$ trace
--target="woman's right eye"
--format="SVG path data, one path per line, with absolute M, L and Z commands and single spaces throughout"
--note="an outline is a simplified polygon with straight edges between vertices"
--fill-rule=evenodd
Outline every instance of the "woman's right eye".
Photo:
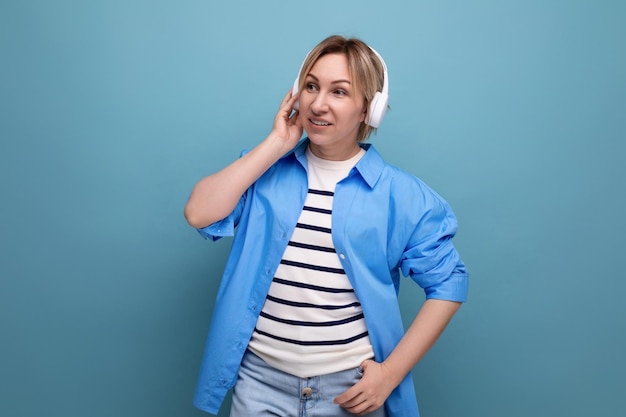
M 316 91 L 317 87 L 315 84 L 311 83 L 307 83 L 306 86 L 306 90 L 310 92 Z

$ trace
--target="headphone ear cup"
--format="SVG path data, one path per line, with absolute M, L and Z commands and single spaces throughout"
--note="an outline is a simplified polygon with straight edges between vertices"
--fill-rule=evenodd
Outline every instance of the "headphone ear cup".
M 380 92 L 376 92 L 370 104 L 368 111 L 368 115 L 366 119 L 366 123 L 374 128 L 378 128 L 383 119 L 387 109 L 388 105 L 388 95 Z
M 292 88 L 292 96 L 297 94 L 299 90 L 299 74 L 298 77 L 296 79 Z M 295 111 L 299 110 L 299 99 L 294 103 L 293 108 Z

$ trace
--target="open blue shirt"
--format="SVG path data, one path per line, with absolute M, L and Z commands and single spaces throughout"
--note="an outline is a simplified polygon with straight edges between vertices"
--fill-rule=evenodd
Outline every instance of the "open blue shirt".
M 332 237 L 338 256 L 362 306 L 376 361 L 382 362 L 392 351 L 404 333 L 397 297 L 400 274 L 410 277 L 424 290 L 427 298 L 464 302 L 467 296 L 468 274 L 451 241 L 457 230 L 457 221 L 449 205 L 419 179 L 384 162 L 372 145 L 361 144 L 367 151 L 348 175 L 336 185 L 332 216 Z M 307 162 L 305 152 L 308 142 L 306 138 L 292 151 L 279 160 L 247 190 L 230 216 L 198 231 L 206 238 L 216 240 L 225 236 L 235 236 L 218 293 L 193 404 L 203 410 L 216 415 L 228 390 L 234 386 L 241 360 L 246 349 L 276 270 L 302 210 L 307 190 Z M 412 378 L 409 373 L 384 403 L 389 417 L 415 417 L 419 416 Z

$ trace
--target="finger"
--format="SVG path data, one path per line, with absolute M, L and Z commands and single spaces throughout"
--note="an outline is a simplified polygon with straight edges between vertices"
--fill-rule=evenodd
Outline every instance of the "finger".
M 359 392 L 353 393 L 353 388 L 355 387 L 351 387 L 351 388 L 345 391 L 336 397 L 335 397 L 333 401 L 337 404 L 342 405 L 346 403 L 355 397 L 356 394 L 357 396 Z
M 334 401 L 335 403 L 340 405 L 343 407 L 351 407 L 362 402 L 362 401 L 359 397 L 363 392 L 355 385 L 350 388 L 335 398 Z
M 293 111 L 288 120 L 288 126 L 292 126 L 301 127 L 301 125 L 298 111 Z
M 364 396 L 360 396 L 352 400 L 347 402 L 343 404 L 339 404 L 342 408 L 350 412 L 350 413 L 359 415 L 363 413 L 367 410 L 371 408 L 371 405 Z
M 348 411 L 353 414 L 359 415 L 366 414 L 380 408 L 375 401 L 372 401 L 362 395 L 361 395 L 352 403 L 341 404 L 340 406 Z
M 289 93 L 284 99 L 279 108 L 278 115 L 286 120 L 294 116 L 294 108 L 293 108 L 297 95 L 289 97 Z
M 365 409 L 358 411 L 354 410 L 353 414 L 358 415 L 365 415 L 376 410 L 378 408 L 374 408 L 376 407 L 369 405 L 371 406 L 367 406 Z
M 298 94 L 297 92 L 294 96 L 292 88 L 290 89 L 286 95 L 284 97 L 280 105 L 281 108 L 288 105 L 291 107 L 296 100 L 297 100 Z
M 367 401 L 363 401 L 353 404 L 349 403 L 343 404 L 339 404 L 340 407 L 344 409 L 349 411 L 354 414 L 361 412 L 365 409 L 369 407 Z

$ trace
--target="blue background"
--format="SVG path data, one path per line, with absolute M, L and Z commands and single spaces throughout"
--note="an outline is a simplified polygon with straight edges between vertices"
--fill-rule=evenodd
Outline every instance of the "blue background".
M 215 296 L 230 242 L 206 243 L 184 221 L 182 210 L 192 186 L 200 178 L 222 167 L 268 134 L 278 103 L 290 87 L 307 50 L 333 32 L 365 39 L 385 57 L 390 73 L 391 111 L 372 141 L 388 161 L 421 177 L 453 205 L 461 225 L 456 242 L 471 273 L 470 298 L 439 342 L 416 368 L 415 377 L 422 416 L 621 416 L 626 385 L 626 283 L 623 265 L 625 222 L 626 58 L 626 2 L 609 0 L 393 1 L 244 2 L 240 1 L 18 1 L 0 4 L 0 415 L 10 417 L 201 416 L 190 403 Z M 424 297 L 407 279 L 400 295 L 404 316 L 410 321 Z

